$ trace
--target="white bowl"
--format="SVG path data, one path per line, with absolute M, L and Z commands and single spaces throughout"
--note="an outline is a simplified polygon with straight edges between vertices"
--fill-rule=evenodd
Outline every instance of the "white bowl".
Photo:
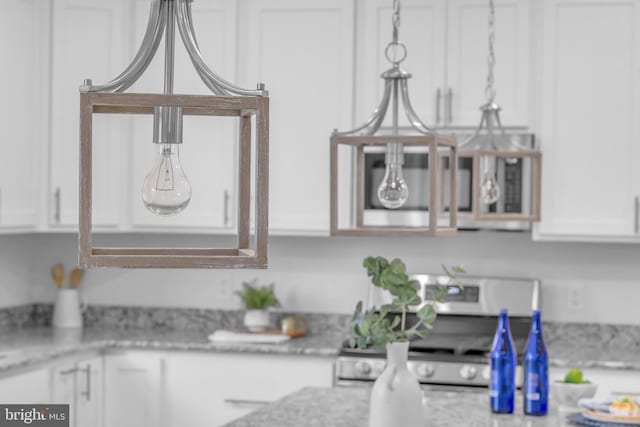
M 597 384 L 589 383 L 573 384 L 575 383 L 567 383 L 559 381 L 555 381 L 550 384 L 550 387 L 551 398 L 562 408 L 578 408 L 578 401 L 583 398 L 593 398 L 597 390 Z

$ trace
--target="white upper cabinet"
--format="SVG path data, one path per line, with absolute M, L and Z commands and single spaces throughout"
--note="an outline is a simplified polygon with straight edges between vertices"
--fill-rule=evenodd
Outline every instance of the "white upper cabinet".
M 0 126 L 3 136 L 3 160 L 0 169 L 0 230 L 16 231 L 34 228 L 37 222 L 40 175 L 40 163 L 43 150 L 44 124 L 46 112 L 43 108 L 46 90 L 41 71 L 47 62 L 43 45 L 45 40 L 41 20 L 44 7 L 38 0 L 4 0 L 0 17 L 0 54 L 3 58 L 0 62 L 0 90 L 3 100 L 0 104 Z
M 51 116 L 49 222 L 52 227 L 63 226 L 76 228 L 79 217 L 78 203 L 79 173 L 79 88 L 84 79 L 92 79 L 94 84 L 104 83 L 121 72 L 130 59 L 125 48 L 129 38 L 127 22 L 130 18 L 125 7 L 127 0 L 54 0 L 53 5 L 52 36 L 51 105 Z M 128 170 L 122 154 L 127 134 L 127 117 L 112 115 L 94 115 L 93 132 L 93 221 L 96 226 L 117 226 L 120 222 L 123 199 L 121 191 Z
M 488 67 L 488 0 L 404 0 L 402 4 L 399 37 L 408 49 L 407 59 L 400 66 L 413 74 L 409 84 L 410 97 L 416 112 L 425 124 L 434 127 L 476 127 L 480 118 L 479 106 L 486 101 L 485 90 Z M 528 112 L 529 98 L 529 2 L 520 0 L 496 0 L 495 13 L 495 85 L 497 93 L 496 102 L 504 108 L 501 116 L 504 126 L 526 126 L 529 122 Z M 386 0 L 361 0 L 358 4 L 358 63 L 356 79 L 357 85 L 357 120 L 364 122 L 381 98 L 382 82 L 378 75 L 391 66 L 385 57 L 384 50 L 392 38 L 391 2 Z
M 327 235 L 329 230 L 329 139 L 333 128 L 345 129 L 352 127 L 352 106 L 354 54 L 354 9 L 352 1 L 336 0 L 248 0 L 240 4 L 239 31 L 241 56 L 239 77 L 243 86 L 253 87 L 257 82 L 264 82 L 270 93 L 270 165 L 269 220 L 271 233 L 291 233 Z
M 141 191 L 144 178 L 152 167 L 158 147 L 152 143 L 152 116 L 138 116 L 133 119 L 133 139 L 124 152 L 132 159 L 130 187 L 132 227 L 140 229 L 171 230 L 225 231 L 235 226 L 236 202 L 238 118 L 227 117 L 184 116 L 183 143 L 179 148 L 181 163 L 192 187 L 192 198 L 186 209 L 174 217 L 159 217 L 147 211 L 142 202 Z M 237 54 L 236 17 L 237 2 L 233 0 L 199 0 L 192 3 L 194 30 L 201 51 L 210 69 L 228 81 L 237 82 L 236 69 Z M 213 95 L 198 76 L 176 28 L 174 87 L 174 93 Z M 153 62 L 137 84 L 130 91 L 144 93 L 162 93 L 164 78 L 164 41 L 159 47 Z M 130 45 L 131 56 L 137 50 L 144 34 L 149 13 L 149 0 L 137 0 L 134 5 L 135 36 Z
M 638 197 L 640 193 L 639 111 L 640 89 L 640 50 L 640 3 L 632 0 L 609 1 L 601 0 L 545 0 L 540 11 L 541 24 L 540 39 L 539 127 L 536 131 L 544 154 L 542 180 L 542 219 L 535 235 L 538 239 L 561 240 L 633 240 L 638 238 Z

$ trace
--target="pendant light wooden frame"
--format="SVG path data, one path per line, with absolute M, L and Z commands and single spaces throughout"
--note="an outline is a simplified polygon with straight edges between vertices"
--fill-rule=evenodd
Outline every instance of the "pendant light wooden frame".
M 534 222 L 540 220 L 541 202 L 541 169 L 542 153 L 538 151 L 508 151 L 486 150 L 475 150 L 471 152 L 460 152 L 459 157 L 469 157 L 473 158 L 472 214 L 474 220 L 483 221 L 527 221 Z M 531 159 L 532 176 L 531 179 L 531 209 L 527 212 L 518 214 L 514 213 L 498 213 L 482 212 L 481 205 L 481 181 L 482 183 L 481 159 L 485 156 L 505 159 L 510 158 Z M 464 213 L 459 213 L 460 217 L 464 217 Z
M 456 234 L 457 228 L 457 144 L 454 139 L 440 136 L 427 135 L 411 136 L 348 136 L 332 135 L 330 143 L 330 192 L 331 196 L 330 227 L 330 234 L 336 236 L 451 236 Z M 364 161 L 365 147 L 383 147 L 391 141 L 408 146 L 428 147 L 429 161 L 429 211 L 424 214 L 429 216 L 429 227 L 392 226 L 368 226 L 364 224 L 364 202 L 365 198 L 364 183 Z M 339 227 L 338 221 L 339 209 L 338 181 L 339 145 L 346 145 L 355 147 L 355 227 Z M 443 202 L 440 198 L 444 173 L 441 149 L 448 149 L 448 156 L 454 160 L 450 169 L 450 194 L 451 206 L 448 213 L 444 213 L 441 208 Z M 438 227 L 438 218 L 444 215 L 449 216 L 449 227 Z
M 269 98 L 265 96 L 214 96 L 86 92 L 80 94 L 80 211 L 79 234 L 79 266 L 84 267 L 164 268 L 267 268 L 268 210 L 268 190 Z M 92 241 L 92 130 L 93 114 L 153 114 L 153 108 L 158 105 L 183 107 L 183 115 L 239 117 L 239 131 L 237 241 L 236 248 L 142 248 L 94 247 Z M 254 187 L 255 191 L 255 246 L 251 247 L 251 223 L 250 219 L 251 197 L 251 164 L 252 154 L 255 159 Z M 252 150 L 252 118 L 255 114 L 255 146 Z

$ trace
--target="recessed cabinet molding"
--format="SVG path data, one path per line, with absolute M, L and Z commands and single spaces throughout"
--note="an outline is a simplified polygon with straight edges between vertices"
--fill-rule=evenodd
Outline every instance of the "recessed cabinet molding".
M 540 46 L 538 75 L 539 101 L 536 109 L 540 115 L 536 130 L 545 158 L 542 186 L 542 220 L 534 230 L 534 237 L 539 240 L 640 242 L 637 198 L 640 194 L 640 131 L 640 83 L 637 72 L 640 65 L 640 3 L 631 0 L 612 2 L 601 0 L 546 0 L 537 4 L 540 30 L 538 36 Z M 599 31 L 593 32 L 594 22 Z
M 480 108 L 484 98 L 486 61 L 488 20 L 488 2 L 484 0 L 403 0 L 401 40 L 411 53 L 406 62 L 406 68 L 414 74 L 411 82 L 415 111 L 427 125 L 437 127 L 477 127 Z M 502 120 L 505 126 L 527 126 L 529 122 L 529 91 L 530 17 L 528 1 L 514 0 L 496 0 L 496 61 L 497 101 L 503 108 Z M 377 76 L 367 70 L 385 70 L 384 46 L 390 35 L 388 19 L 391 13 L 391 2 L 386 0 L 359 0 L 358 5 L 358 68 L 356 117 L 366 117 L 369 109 L 381 96 L 381 87 L 376 80 Z

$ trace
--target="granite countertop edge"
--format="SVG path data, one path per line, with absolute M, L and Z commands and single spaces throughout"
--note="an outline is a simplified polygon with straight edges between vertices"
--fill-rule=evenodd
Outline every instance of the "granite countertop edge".
M 93 352 L 107 355 L 110 351 L 127 350 L 173 351 L 201 353 L 234 353 L 292 355 L 316 357 L 337 357 L 343 337 L 329 334 L 310 335 L 300 338 L 296 338 L 280 344 L 264 343 L 227 342 L 223 343 L 209 341 L 205 335 L 197 334 L 187 334 L 186 338 L 177 331 L 169 331 L 175 337 L 163 338 L 163 331 L 125 330 L 100 329 L 83 331 L 84 337 L 56 339 L 51 328 L 36 328 L 16 331 L 0 337 L 0 374 L 5 375 L 67 357 L 72 357 Z M 112 338 L 108 335 L 118 335 Z

